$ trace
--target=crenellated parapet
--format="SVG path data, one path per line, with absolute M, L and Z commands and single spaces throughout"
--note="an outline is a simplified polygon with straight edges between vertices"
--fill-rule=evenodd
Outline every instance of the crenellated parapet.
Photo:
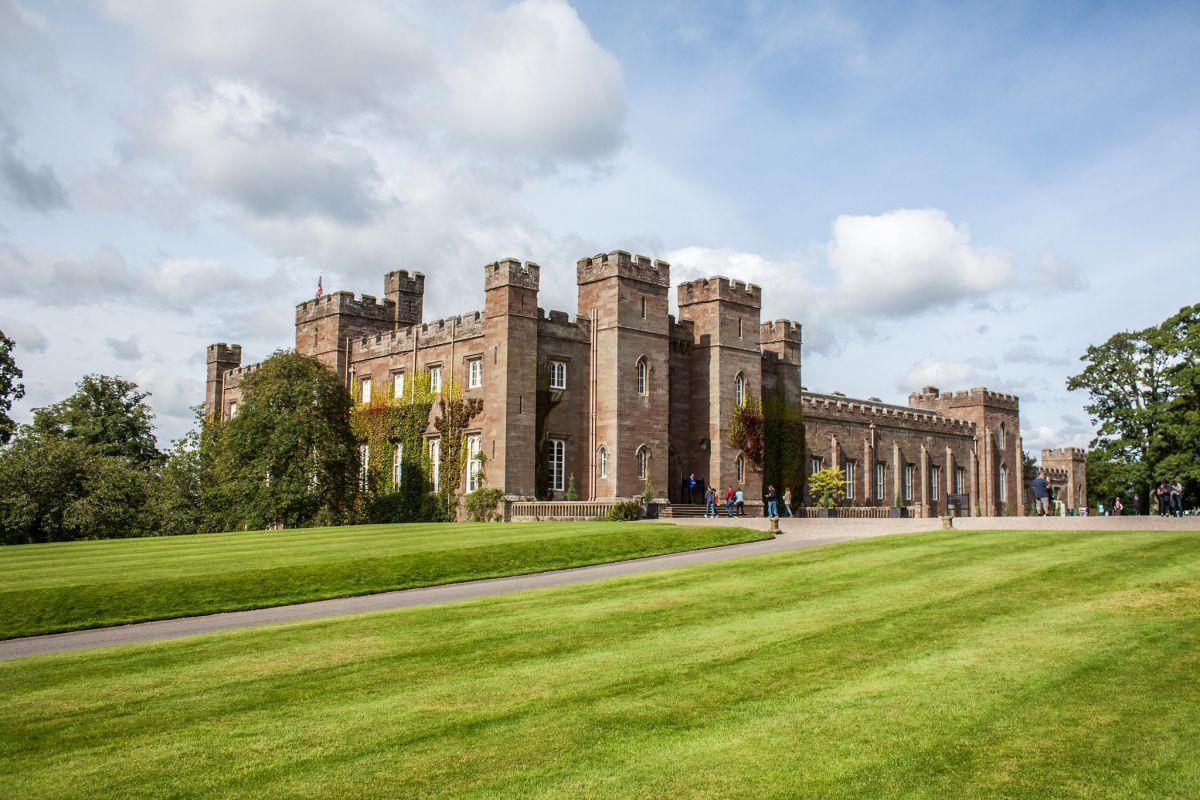
M 585 343 L 590 340 L 591 323 L 590 319 L 582 315 L 577 315 L 573 318 L 565 311 L 553 310 L 547 311 L 539 307 L 538 338 L 549 337 L 572 340 Z
M 683 307 L 699 303 L 718 301 L 724 301 L 751 307 L 757 309 L 761 308 L 761 288 L 757 285 L 720 276 L 698 279 L 682 283 L 678 287 L 678 306 Z
M 577 260 L 577 284 L 585 284 L 614 277 L 627 278 L 665 288 L 670 286 L 670 266 L 667 262 L 640 255 L 633 255 L 623 250 L 617 250 L 610 253 L 603 253 Z
M 1085 449 L 1074 447 L 1063 447 L 1061 448 L 1048 448 L 1041 451 L 1042 460 L 1083 460 L 1087 457 Z
M 482 311 L 435 320 L 382 333 L 358 337 L 351 342 L 351 358 L 370 358 L 412 351 L 414 344 L 420 348 L 431 347 L 480 337 L 484 336 L 484 321 Z
M 790 320 L 777 320 L 760 323 L 760 341 L 763 345 L 780 342 L 798 345 L 802 344 L 802 326 L 798 322 Z
M 804 392 L 801 397 L 803 414 L 807 417 L 871 424 L 904 427 L 928 432 L 973 437 L 977 427 L 972 422 L 951 418 L 935 412 L 849 398 L 839 393 L 823 394 Z
M 485 265 L 485 291 L 506 286 L 514 286 L 527 289 L 538 290 L 540 285 L 540 273 L 541 267 L 536 263 L 529 261 L 523 263 L 519 260 L 514 258 L 506 258 L 495 262 Z
M 933 386 L 926 386 L 919 392 L 912 392 L 909 397 L 909 403 L 914 406 L 956 408 L 982 405 L 990 408 L 1019 411 L 1019 399 L 1017 395 L 990 390 L 985 387 L 977 387 L 967 390 L 944 392 Z
M 334 315 L 344 315 L 386 323 L 392 323 L 395 313 L 395 304 L 389 300 L 380 301 L 375 296 L 366 294 L 356 297 L 351 291 L 337 291 L 296 305 L 296 324 L 298 325 Z

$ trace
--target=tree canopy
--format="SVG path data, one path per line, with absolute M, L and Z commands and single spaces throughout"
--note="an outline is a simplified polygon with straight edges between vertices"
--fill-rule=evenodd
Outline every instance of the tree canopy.
M 141 391 L 135 383 L 116 377 L 92 374 L 84 376 L 76 386 L 76 391 L 63 401 L 34 411 L 33 432 L 38 436 L 54 438 L 77 439 L 95 447 L 103 455 L 122 457 L 135 464 L 148 465 L 161 459 L 153 431 L 154 415 L 147 401 L 149 393 Z
M 25 391 L 22 382 L 23 372 L 17 366 L 12 353 L 15 343 L 0 330 L 0 445 L 7 444 L 16 432 L 16 424 L 9 415 L 14 402 L 22 398 Z

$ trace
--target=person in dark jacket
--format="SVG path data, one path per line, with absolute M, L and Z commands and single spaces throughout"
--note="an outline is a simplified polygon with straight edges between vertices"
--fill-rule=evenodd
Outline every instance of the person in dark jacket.
M 767 516 L 770 518 L 778 518 L 778 495 L 774 485 L 769 485 L 766 495 L 767 509 Z
M 1031 489 L 1035 502 L 1036 511 L 1038 516 L 1046 516 L 1049 512 L 1049 485 L 1044 473 L 1039 473 L 1031 482 Z

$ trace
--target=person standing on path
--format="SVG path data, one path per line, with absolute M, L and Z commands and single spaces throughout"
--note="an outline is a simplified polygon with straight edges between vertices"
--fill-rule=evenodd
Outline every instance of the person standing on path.
M 744 495 L 742 488 L 739 486 L 736 491 L 735 498 L 736 514 L 739 516 L 745 516 Z
M 1048 482 L 1043 472 L 1038 474 L 1031 482 L 1031 488 L 1035 501 L 1035 506 L 1038 516 L 1046 516 L 1049 512 L 1049 491 Z
M 689 474 L 687 481 L 688 497 L 688 504 L 694 504 L 694 492 L 697 483 L 694 472 Z
M 706 487 L 705 495 L 706 509 L 705 518 L 714 518 L 717 516 L 715 502 L 716 504 L 716 490 L 711 486 Z
M 1159 483 L 1155 490 L 1159 516 L 1167 516 L 1169 512 L 1170 494 L 1168 483 L 1164 480 Z
M 767 514 L 768 518 L 778 518 L 778 495 L 774 485 L 769 485 L 766 496 L 767 504 Z
M 1171 511 L 1175 517 L 1182 517 L 1182 502 L 1183 486 L 1180 479 L 1178 477 L 1171 483 L 1170 490 Z
M 783 499 L 785 511 L 788 517 L 793 517 L 792 504 L 792 491 L 790 486 L 785 488 Z
M 734 517 L 734 506 L 736 494 L 732 485 L 730 485 L 727 490 L 725 497 L 726 505 L 727 517 Z

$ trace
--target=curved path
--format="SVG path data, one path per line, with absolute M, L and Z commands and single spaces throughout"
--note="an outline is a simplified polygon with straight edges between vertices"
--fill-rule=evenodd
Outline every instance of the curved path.
M 507 577 L 481 580 L 250 610 L 180 618 L 0 641 L 0 660 L 80 650 L 113 645 L 151 642 L 208 633 L 291 622 L 323 619 L 360 613 L 448 603 L 526 590 L 568 585 L 645 572 L 722 561 L 735 558 L 771 553 L 905 531 L 896 525 L 884 529 L 786 533 L 769 540 L 716 547 L 603 564 Z M 765 527 L 765 520 L 738 520 L 739 525 L 747 527 Z

